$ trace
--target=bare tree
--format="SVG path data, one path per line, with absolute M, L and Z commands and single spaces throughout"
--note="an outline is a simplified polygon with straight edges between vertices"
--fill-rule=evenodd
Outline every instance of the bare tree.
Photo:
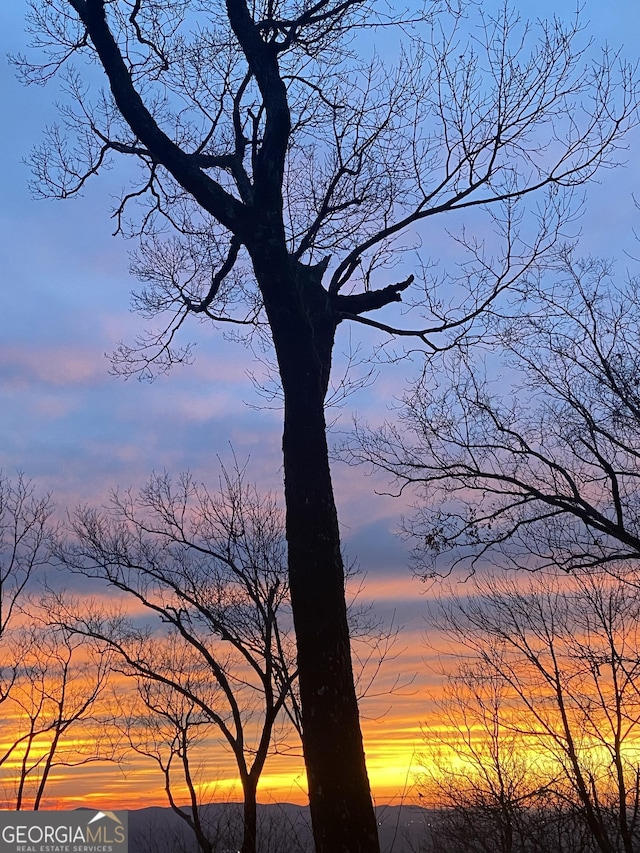
M 430 17 L 421 10 L 398 16 L 363 0 L 309 3 L 233 0 L 210 4 L 180 0 L 32 0 L 30 22 L 43 62 L 18 61 L 26 81 L 42 81 L 66 72 L 62 128 L 52 127 L 34 157 L 39 191 L 59 198 L 75 194 L 116 155 L 134 160 L 141 169 L 140 183 L 125 192 L 116 211 L 118 229 L 144 236 L 136 269 L 146 283 L 136 305 L 162 321 L 161 329 L 119 353 L 125 371 L 166 365 L 189 356 L 173 342 L 188 313 L 242 327 L 262 324 L 273 342 L 284 399 L 283 445 L 289 576 L 297 642 L 305 754 L 315 838 L 319 853 L 378 850 L 352 673 L 338 526 L 328 459 L 324 410 L 337 327 L 348 320 L 436 351 L 465 334 L 492 301 L 520 275 L 540 263 L 568 212 L 569 194 L 612 157 L 635 113 L 636 96 L 630 72 L 607 53 L 589 66 L 581 48 L 579 23 L 542 22 L 528 49 L 528 28 L 506 7 L 482 14 L 475 29 L 461 11 Z M 445 281 L 444 297 L 430 281 L 416 294 L 421 317 L 410 329 L 397 324 L 393 310 L 383 322 L 367 316 L 399 301 L 415 280 L 411 274 L 398 281 L 393 270 L 403 246 L 417 244 L 411 229 L 437 214 L 486 209 L 504 242 L 493 256 L 470 234 L 461 238 L 470 255 L 460 272 Z M 369 51 L 366 41 L 382 34 L 389 49 L 398 40 L 398 70 Z M 96 62 L 106 75 L 108 93 L 93 88 Z M 525 215 L 524 201 L 535 192 L 540 202 Z M 161 229 L 174 231 L 166 243 Z
M 130 707 L 116 719 L 116 725 L 121 728 L 131 748 L 138 754 L 152 759 L 158 766 L 164 778 L 164 787 L 171 809 L 189 826 L 195 837 L 199 848 L 204 853 L 215 853 L 221 843 L 220 826 L 213 828 L 203 815 L 202 805 L 208 800 L 201 790 L 213 789 L 216 783 L 202 775 L 210 768 L 198 765 L 202 758 L 202 746 L 209 745 L 218 728 L 206 709 L 218 707 L 215 696 L 219 689 L 216 683 L 212 683 L 207 664 L 193 647 L 184 643 L 173 633 L 164 641 L 156 637 L 154 645 L 157 658 L 154 667 L 162 679 L 154 680 L 134 673 L 137 688 Z M 174 680 L 189 688 L 183 692 L 176 691 Z M 187 798 L 186 807 L 178 804 L 184 791 Z M 223 846 L 229 847 L 238 839 L 226 838 Z
M 256 847 L 258 782 L 271 748 L 276 748 L 285 705 L 290 719 L 297 720 L 297 701 L 291 686 L 296 677 L 293 645 L 287 629 L 288 586 L 286 581 L 284 523 L 275 501 L 243 483 L 242 472 L 237 469 L 232 475 L 225 472 L 220 492 L 212 496 L 185 474 L 174 485 L 168 475 L 154 475 L 136 498 L 132 493 L 114 494 L 111 509 L 103 513 L 88 508 L 78 510 L 71 520 L 73 538 L 57 550 L 61 562 L 72 570 L 104 580 L 139 603 L 158 620 L 142 627 L 119 611 L 110 614 L 99 608 L 74 608 L 59 599 L 56 618 L 68 629 L 94 640 L 118 654 L 122 671 L 135 677 L 145 706 L 156 714 L 153 726 L 148 713 L 144 714 L 145 737 L 129 726 L 129 741 L 140 751 L 153 756 L 163 772 L 170 804 L 191 827 L 203 852 L 212 849 L 202 824 L 190 766 L 198 730 L 215 728 L 235 759 L 244 798 L 243 853 L 254 853 Z M 171 782 L 177 761 L 190 800 L 188 810 L 177 807 Z
M 463 671 L 479 673 L 507 700 L 501 722 L 506 738 L 496 732 L 477 748 L 466 725 L 469 707 L 474 718 L 484 717 L 486 692 L 474 690 L 477 681 L 463 676 L 463 684 L 470 688 L 454 706 L 462 711 L 463 724 L 457 723 L 456 748 L 462 748 L 473 771 L 488 783 L 495 804 L 514 806 L 511 794 L 505 801 L 504 778 L 519 781 L 510 760 L 498 755 L 496 745 L 507 751 L 513 739 L 538 763 L 533 774 L 520 775 L 521 804 L 539 794 L 542 808 L 548 794 L 570 806 L 578 806 L 581 819 L 598 850 L 608 853 L 621 849 L 628 853 L 637 850 L 640 791 L 638 728 L 640 721 L 638 622 L 640 603 L 636 590 L 625 582 L 606 575 L 573 578 L 537 576 L 526 583 L 493 579 L 472 582 L 466 596 L 443 599 L 438 620 L 447 637 L 455 643 L 453 654 L 463 659 Z M 488 718 L 491 725 L 496 721 L 495 705 Z M 478 748 L 491 753 L 489 760 L 477 752 Z
M 228 797 L 228 790 L 220 791 L 211 748 L 220 734 L 215 724 L 195 699 L 177 691 L 172 686 L 138 676 L 136 696 L 125 714 L 117 722 L 131 747 L 140 755 L 152 759 L 158 766 L 164 778 L 164 787 L 171 807 L 192 831 L 200 850 L 206 853 L 237 849 L 243 844 L 243 803 L 215 802 L 221 796 Z M 162 657 L 164 671 L 182 683 L 198 684 L 198 698 L 210 693 L 207 703 L 213 707 L 216 685 L 212 684 L 207 668 L 194 650 L 175 642 L 177 638 L 171 636 L 169 643 L 157 643 L 158 657 Z M 283 853 L 287 851 L 308 851 L 303 836 L 308 836 L 308 827 L 288 823 L 284 814 L 276 815 L 258 813 L 256 834 L 259 853 Z M 289 732 L 287 748 L 292 749 Z
M 38 569 L 47 564 L 50 554 L 50 520 L 53 508 L 50 495 L 38 496 L 33 484 L 20 474 L 14 483 L 0 471 L 0 641 L 6 636 L 22 601 L 26 598 L 28 584 Z M 0 699 L 4 692 L 4 688 L 0 693 Z
M 45 617 L 42 610 L 30 603 L 28 593 L 33 591 L 32 583 L 39 570 L 46 566 L 50 558 L 53 527 L 51 520 L 53 509 L 50 495 L 39 496 L 33 484 L 20 475 L 13 481 L 0 473 L 0 702 L 3 706 L 3 746 L 0 758 L 3 785 L 9 789 L 7 803 L 13 808 L 40 808 L 53 769 L 62 766 L 74 766 L 109 757 L 92 716 L 105 682 L 107 664 L 101 659 L 91 662 L 82 659 L 84 652 L 69 635 L 43 624 Z M 81 731 L 92 730 L 89 749 L 81 741 Z
M 403 432 L 392 427 L 374 435 L 361 432 L 362 444 L 354 452 L 374 459 L 405 482 L 419 483 L 424 502 L 406 528 L 415 536 L 417 567 L 421 573 L 445 572 L 458 567 L 469 571 L 487 559 L 530 570 L 558 565 L 568 572 L 602 567 L 634 579 L 640 549 L 640 503 L 638 487 L 640 448 L 640 312 L 637 299 L 638 280 L 632 279 L 624 286 L 615 285 L 611 263 L 592 258 L 579 260 L 569 248 L 560 252 L 554 272 L 530 290 L 530 313 L 502 320 L 498 334 L 503 348 L 482 363 L 473 357 L 451 359 L 437 380 L 425 374 L 415 394 L 408 398 Z
M 442 810 L 433 825 L 441 845 L 448 843 L 450 849 L 504 853 L 514 853 L 521 848 L 527 806 L 540 804 L 541 783 L 535 767 L 535 759 L 526 749 L 526 745 L 514 730 L 512 716 L 513 707 L 506 686 L 500 679 L 477 664 L 461 662 L 454 672 L 444 672 L 446 681 L 442 697 L 437 700 L 422 730 L 427 745 L 422 761 L 424 769 L 418 780 L 422 802 Z M 531 826 L 526 831 L 531 836 Z
M 529 722 L 524 720 L 518 697 L 501 675 L 488 668 L 465 649 L 458 649 L 459 655 L 448 649 L 441 658 L 443 687 L 433 699 L 423 727 L 425 745 L 421 760 L 423 767 L 417 778 L 420 803 L 429 809 L 428 829 L 425 834 L 425 850 L 447 853 L 463 849 L 480 853 L 586 853 L 595 849 L 592 837 L 573 798 L 567 796 L 562 781 L 563 775 L 553 758 L 541 754 L 540 745 L 531 735 Z
M 107 654 L 90 655 L 87 646 L 76 637 L 51 625 L 45 626 L 35 623 L 23 628 L 3 650 L 4 655 L 15 662 L 15 679 L 3 710 L 7 729 L 0 763 L 3 787 L 12 792 L 5 803 L 8 808 L 37 810 L 41 807 L 54 771 L 62 767 L 77 767 L 100 761 L 109 761 L 115 758 L 115 741 L 107 726 L 107 715 L 101 700 L 108 680 L 109 662 Z M 27 618 L 42 621 L 42 615 L 32 611 Z

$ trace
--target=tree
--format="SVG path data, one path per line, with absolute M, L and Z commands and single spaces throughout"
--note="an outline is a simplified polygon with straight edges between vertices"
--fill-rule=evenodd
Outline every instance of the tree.
M 527 583 L 492 579 L 474 581 L 465 597 L 444 598 L 439 609 L 439 624 L 454 647 L 468 691 L 457 696 L 453 706 L 459 710 L 457 732 L 463 736 L 454 740 L 454 746 L 462 748 L 469 764 L 490 786 L 493 799 L 510 818 L 514 802 L 505 779 L 518 781 L 528 799 L 540 792 L 542 808 L 547 794 L 577 809 L 583 823 L 600 853 L 637 850 L 638 820 L 640 816 L 640 776 L 638 770 L 640 712 L 638 626 L 640 603 L 635 587 L 605 574 L 568 578 L 560 575 L 531 577 Z M 478 719 L 486 715 L 486 690 L 477 691 L 478 674 L 494 686 L 488 696 L 502 695 L 505 701 L 501 716 L 503 741 L 495 727 L 485 746 L 477 747 L 465 726 L 471 715 Z M 514 775 L 511 758 L 498 757 L 497 743 L 509 753 L 509 742 L 514 740 L 538 763 L 532 780 Z M 478 759 L 478 748 L 492 751 L 491 760 Z M 497 720 L 494 703 L 488 721 Z M 513 823 L 501 821 L 509 831 Z
M 295 751 L 291 738 L 302 734 L 286 575 L 284 518 L 272 496 L 261 495 L 244 481 L 245 472 L 236 465 L 232 473 L 223 469 L 219 492 L 212 494 L 184 473 L 175 484 L 167 474 L 153 476 L 136 497 L 130 492 L 113 495 L 111 506 L 102 512 L 84 506 L 71 517 L 69 539 L 56 545 L 56 555 L 62 565 L 89 577 L 104 580 L 127 595 L 115 611 L 71 601 L 67 595 L 53 596 L 47 604 L 51 617 L 65 630 L 115 654 L 114 669 L 134 679 L 137 695 L 114 721 L 133 750 L 152 759 L 161 770 L 170 807 L 190 826 L 203 853 L 215 849 L 202 813 L 204 786 L 197 786 L 195 766 L 212 767 L 201 749 L 217 739 L 233 753 L 243 794 L 242 852 L 254 853 L 257 842 L 257 788 L 267 757 L 282 746 Z M 356 660 L 356 684 L 361 698 L 370 691 L 385 661 L 390 657 L 398 631 L 392 626 L 386 629 L 368 606 L 356 607 L 357 588 L 348 613 Z M 141 604 L 156 621 L 141 625 L 139 618 L 127 616 L 130 603 Z M 186 792 L 187 807 L 177 803 Z
M 109 676 L 109 656 L 103 652 L 95 656 L 89 656 L 87 646 L 78 637 L 51 625 L 43 625 L 43 614 L 32 609 L 28 618 L 34 620 L 31 626 L 22 628 L 3 651 L 6 659 L 14 661 L 15 677 L 4 708 L 5 722 L 7 729 L 0 758 L 4 786 L 11 792 L 6 801 L 7 808 L 37 810 L 41 807 L 55 768 L 83 766 L 93 762 L 114 760 L 116 743 L 106 727 L 106 714 L 101 702 Z
M 106 659 L 80 660 L 85 650 L 79 648 L 77 640 L 47 624 L 45 612 L 30 600 L 34 581 L 39 571 L 49 563 L 55 526 L 52 522 L 53 505 L 50 495 L 38 495 L 35 486 L 21 475 L 13 481 L 0 472 L 0 703 L 3 707 L 3 727 L 0 766 L 7 807 L 38 809 L 42 803 L 53 769 L 62 766 L 76 766 L 97 760 L 107 760 L 113 750 L 105 747 L 105 738 L 98 734 L 93 716 L 106 679 Z M 80 734 L 90 728 L 89 749 Z
M 636 99 L 631 73 L 606 53 L 590 67 L 577 43 L 580 26 L 553 21 L 539 26 L 537 40 L 527 49 L 527 29 L 507 7 L 483 15 L 476 30 L 459 11 L 446 33 L 444 18 L 431 18 L 421 9 L 396 17 L 364 0 L 308 3 L 234 0 L 214 4 L 182 1 L 32 0 L 30 18 L 37 46 L 46 52 L 42 64 L 18 60 L 27 81 L 43 81 L 67 68 L 64 129 L 52 128 L 34 158 L 39 188 L 46 195 L 73 196 L 117 154 L 138 163 L 141 182 L 124 194 L 116 213 L 119 229 L 126 230 L 133 203 L 141 201 L 140 216 L 128 231 L 144 237 L 136 269 L 147 285 L 137 300 L 143 311 L 163 317 L 163 329 L 120 353 L 126 369 L 165 366 L 189 354 L 171 345 L 187 314 L 267 329 L 275 351 L 284 402 L 283 455 L 289 578 L 297 644 L 304 752 L 317 853 L 376 851 L 378 845 L 353 682 L 338 524 L 328 458 L 324 410 L 337 326 L 347 321 L 412 340 L 435 351 L 465 334 L 489 304 L 525 270 L 534 268 L 556 237 L 572 191 L 612 157 L 634 115 Z M 478 239 L 461 237 L 470 257 L 458 275 L 445 280 L 444 297 L 425 281 L 420 322 L 410 329 L 366 316 L 400 301 L 414 281 L 413 274 L 388 284 L 407 233 L 436 214 L 479 210 L 490 206 L 504 245 L 492 258 Z M 401 41 L 397 72 L 371 51 L 364 38 L 392 30 Z M 105 73 L 109 91 L 92 96 L 95 62 Z M 521 205 L 534 192 L 541 200 L 525 217 Z M 71 60 L 89 64 L 90 74 L 71 67 Z M 163 227 L 174 233 L 164 243 Z
M 29 647 L 24 636 L 18 641 L 13 638 L 18 634 L 19 613 L 26 600 L 30 581 L 49 558 L 50 534 L 49 522 L 53 509 L 50 496 L 38 497 L 32 484 L 20 475 L 14 483 L 0 471 L 0 642 L 2 646 L 2 656 L 0 666 L 0 704 L 7 702 L 21 674 L 20 664 Z M 0 757 L 0 766 L 7 762 L 15 749 L 24 739 L 24 732 L 20 732 L 15 739 L 7 738 L 7 748 Z
M 418 571 L 430 573 L 459 568 L 470 570 L 491 557 L 507 565 L 531 570 L 559 566 L 569 572 L 604 568 L 633 580 L 640 551 L 640 505 L 638 489 L 638 460 L 640 456 L 640 315 L 635 278 L 622 287 L 615 284 L 611 263 L 596 258 L 578 259 L 570 249 L 562 250 L 549 281 L 540 281 L 530 292 L 530 313 L 504 319 L 498 332 L 502 348 L 487 368 L 472 357 L 451 359 L 438 380 L 442 393 L 427 375 L 407 402 L 404 434 L 392 427 L 373 435 L 361 432 L 363 444 L 355 453 L 368 455 L 404 481 L 418 483 L 423 495 L 422 506 L 407 528 L 416 536 Z
M 544 785 L 536 772 L 535 757 L 527 752 L 526 745 L 513 727 L 513 705 L 507 687 L 501 679 L 474 662 L 462 660 L 452 673 L 445 663 L 443 692 L 423 729 L 427 748 L 421 760 L 424 768 L 418 779 L 422 801 L 440 810 L 439 818 L 431 822 L 437 849 L 513 853 L 521 849 L 525 836 L 533 843 L 529 849 L 544 850 L 526 819 L 528 806 L 540 806 Z
M 38 496 L 32 483 L 20 475 L 14 483 L 0 471 L 0 641 L 6 637 L 15 622 L 16 615 L 26 598 L 29 582 L 40 568 L 47 564 L 50 554 L 51 528 L 49 524 L 53 509 L 50 495 Z M 4 686 L 0 691 L 0 702 L 6 691 Z
M 580 807 L 566 792 L 561 773 L 555 761 L 543 752 L 531 734 L 531 725 L 519 706 L 517 695 L 500 674 L 477 659 L 477 653 L 458 647 L 454 653 L 449 649 L 441 656 L 443 685 L 423 726 L 425 749 L 421 759 L 423 769 L 417 778 L 420 802 L 431 810 L 425 850 L 447 853 L 462 849 L 479 853 L 586 853 L 595 849 L 589 828 L 585 825 Z M 444 618 L 448 628 L 451 609 Z M 436 639 L 433 650 L 441 651 Z
M 119 609 L 109 613 L 99 607 L 75 606 L 61 597 L 50 608 L 63 628 L 117 654 L 118 668 L 136 680 L 144 708 L 144 735 L 134 723 L 137 711 L 128 713 L 127 738 L 137 751 L 153 757 L 161 768 L 170 805 L 191 827 L 203 853 L 211 853 L 212 847 L 203 827 L 191 767 L 199 730 L 214 728 L 234 757 L 243 794 L 243 826 L 242 853 L 255 853 L 257 837 L 257 786 L 284 711 L 297 723 L 298 703 L 292 687 L 296 677 L 293 649 L 284 612 L 289 604 L 285 562 L 284 525 L 276 502 L 244 483 L 242 471 L 224 472 L 219 493 L 211 495 L 186 473 L 174 484 L 168 475 L 154 475 L 136 497 L 130 492 L 114 494 L 109 512 L 81 507 L 71 518 L 72 539 L 57 545 L 56 553 L 63 566 L 92 578 L 101 578 L 143 607 L 155 620 L 143 625 Z M 177 761 L 190 800 L 187 809 L 178 806 L 171 786 Z
M 118 717 L 117 724 L 123 731 L 130 746 L 135 752 L 156 762 L 164 778 L 164 788 L 171 808 L 189 827 L 195 836 L 199 849 L 205 853 L 213 853 L 220 848 L 219 827 L 213 828 L 202 814 L 203 798 L 198 786 L 205 780 L 205 790 L 216 785 L 202 778 L 198 762 L 201 757 L 201 749 L 217 728 L 207 708 L 221 708 L 215 697 L 217 684 L 212 684 L 206 663 L 200 659 L 197 651 L 181 643 L 178 637 L 172 634 L 166 641 L 155 644 L 159 653 L 153 666 L 159 678 L 155 679 L 134 673 L 137 688 L 130 707 Z M 240 839 L 248 838 L 246 812 L 240 830 Z M 187 691 L 179 692 L 173 685 L 174 681 L 190 686 Z M 187 805 L 182 807 L 177 800 L 186 789 Z M 224 846 L 230 848 L 238 840 L 228 837 Z M 249 842 L 239 842 L 246 849 Z

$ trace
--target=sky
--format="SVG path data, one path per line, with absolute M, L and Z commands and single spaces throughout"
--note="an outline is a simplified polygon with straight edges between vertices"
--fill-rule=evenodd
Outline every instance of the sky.
M 111 236 L 115 226 L 109 215 L 115 191 L 107 176 L 90 184 L 82 197 L 63 202 L 35 200 L 29 189 L 30 172 L 22 160 L 39 141 L 42 128 L 54 118 L 55 88 L 21 87 L 3 57 L 0 75 L 0 99 L 4 118 L 0 146 L 2 168 L 0 206 L 0 271 L 2 292 L 0 338 L 0 468 L 10 478 L 23 471 L 42 491 L 51 491 L 59 511 L 84 503 L 101 504 L 113 488 L 141 485 L 153 470 L 178 473 L 189 468 L 199 480 L 215 484 L 218 471 L 217 455 L 229 462 L 232 448 L 261 489 L 281 488 L 280 432 L 281 411 L 264 407 L 248 376 L 255 367 L 250 353 L 203 326 L 192 324 L 190 338 L 197 341 L 195 362 L 149 384 L 111 376 L 107 356 L 121 340 L 130 341 L 144 328 L 144 321 L 129 310 L 129 293 L 136 286 L 128 271 L 128 247 L 122 238 Z M 380 799 L 398 797 L 410 784 L 420 748 L 420 723 L 437 680 L 429 668 L 424 641 L 426 604 L 423 586 L 409 574 L 405 544 L 395 535 L 404 505 L 378 493 L 385 484 L 363 471 L 335 463 L 334 478 L 345 548 L 367 574 L 366 597 L 403 628 L 397 655 L 381 676 L 390 685 L 399 671 L 412 683 L 395 696 L 381 689 L 361 706 L 373 790 Z M 632 230 L 638 218 L 632 195 L 640 176 L 638 133 L 631 137 L 627 167 L 601 173 L 599 184 L 590 187 L 581 226 L 584 251 L 618 258 L 617 268 L 623 275 L 637 246 Z M 125 797 L 138 804 L 163 801 L 162 783 L 150 766 L 130 772 L 92 767 L 55 782 L 62 803 L 69 798 Z M 608 4 L 586 2 L 584 16 L 596 43 L 606 41 L 636 62 L 640 43 L 640 19 L 635 0 L 609 0 Z M 407 377 L 404 367 L 383 368 L 374 384 L 354 398 L 340 414 L 339 428 L 348 429 L 353 411 L 377 421 L 394 403 Z M 26 2 L 7 0 L 0 7 L 0 55 L 25 50 L 23 19 Z M 302 787 L 299 769 L 268 767 L 263 789 L 265 797 L 299 798 Z M 535 18 L 545 13 L 546 4 L 521 2 L 517 8 Z M 559 0 L 547 9 L 563 17 L 576 4 Z

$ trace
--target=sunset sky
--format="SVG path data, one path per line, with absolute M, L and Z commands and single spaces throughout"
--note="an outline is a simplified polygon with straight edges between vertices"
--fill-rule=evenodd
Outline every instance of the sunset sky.
M 61 514 L 66 507 L 105 501 L 111 489 L 141 485 L 152 471 L 178 472 L 188 469 L 213 489 L 218 477 L 217 454 L 228 463 L 232 448 L 260 489 L 281 489 L 280 410 L 270 407 L 257 395 L 248 373 L 261 373 L 248 350 L 194 320 L 182 339 L 197 341 L 195 362 L 149 384 L 110 376 L 107 355 L 123 340 L 129 342 L 144 329 L 145 320 L 129 311 L 129 294 L 136 284 L 128 272 L 128 246 L 122 238 L 110 236 L 115 227 L 109 215 L 121 178 L 110 172 L 89 183 L 82 198 L 61 202 L 34 200 L 29 190 L 30 169 L 21 161 L 39 141 L 42 128 L 55 119 L 55 86 L 22 88 L 4 58 L 0 84 L 3 120 L 0 144 L 2 171 L 0 262 L 2 289 L 0 347 L 0 467 L 10 478 L 23 471 L 43 491 L 51 491 Z M 394 654 L 362 709 L 369 772 L 375 795 L 381 801 L 398 799 L 411 787 L 421 748 L 420 725 L 429 711 L 429 691 L 437 691 L 438 678 L 429 667 L 429 653 L 424 643 L 426 588 L 408 572 L 406 544 L 395 536 L 401 514 L 409 504 L 381 494 L 385 480 L 336 462 L 334 479 L 346 552 L 367 575 L 362 600 L 371 600 L 386 619 L 403 628 Z M 600 174 L 600 184 L 589 187 L 582 226 L 584 252 L 615 257 L 621 277 L 640 253 L 633 231 L 640 219 L 631 194 L 640 195 L 640 133 L 629 138 L 628 166 Z M 50 803 L 63 806 L 95 803 L 105 806 L 166 805 L 160 776 L 152 766 L 140 763 L 130 766 L 68 770 L 50 786 Z M 636 0 L 611 0 L 606 4 L 587 1 L 583 17 L 596 43 L 607 41 L 633 62 L 640 56 L 640 19 Z M 383 419 L 397 400 L 416 365 L 382 367 L 376 381 L 336 412 L 335 436 L 350 428 L 353 412 L 375 423 Z M 262 786 L 262 799 L 304 800 L 301 760 L 277 757 L 268 763 Z M 0 6 L 1 55 L 25 50 L 24 0 L 6 0 Z M 514 1 L 515 7 L 534 18 L 547 12 L 569 16 L 576 4 L 570 0 L 547 3 Z M 226 791 L 234 766 L 221 757 L 211 782 Z M 350 347 L 346 327 L 338 344 L 344 353 Z M 400 672 L 402 679 L 396 694 L 387 692 Z M 438 246 L 429 246 L 430 255 L 437 256 Z

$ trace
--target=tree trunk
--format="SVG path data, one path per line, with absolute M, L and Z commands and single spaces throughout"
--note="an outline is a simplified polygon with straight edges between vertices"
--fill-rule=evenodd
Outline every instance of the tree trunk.
M 257 278 L 261 285 L 276 350 L 285 399 L 283 445 L 289 580 L 297 646 L 304 752 L 316 853 L 379 853 L 377 827 L 366 768 L 352 668 L 339 531 L 329 465 L 324 408 L 337 320 L 332 315 L 327 295 L 320 283 L 322 268 L 298 267 L 292 271 L 289 259 L 280 268 L 269 252 L 252 254 Z
M 257 837 L 257 806 L 256 783 L 253 779 L 246 779 L 243 785 L 243 839 L 240 853 L 256 853 Z
M 352 668 L 344 591 L 344 578 L 337 519 L 328 462 L 323 409 L 303 413 L 305 403 L 294 393 L 285 396 L 285 424 L 283 441 L 290 587 L 297 643 L 304 751 L 316 853 L 377 853 L 379 847 L 364 754 Z

